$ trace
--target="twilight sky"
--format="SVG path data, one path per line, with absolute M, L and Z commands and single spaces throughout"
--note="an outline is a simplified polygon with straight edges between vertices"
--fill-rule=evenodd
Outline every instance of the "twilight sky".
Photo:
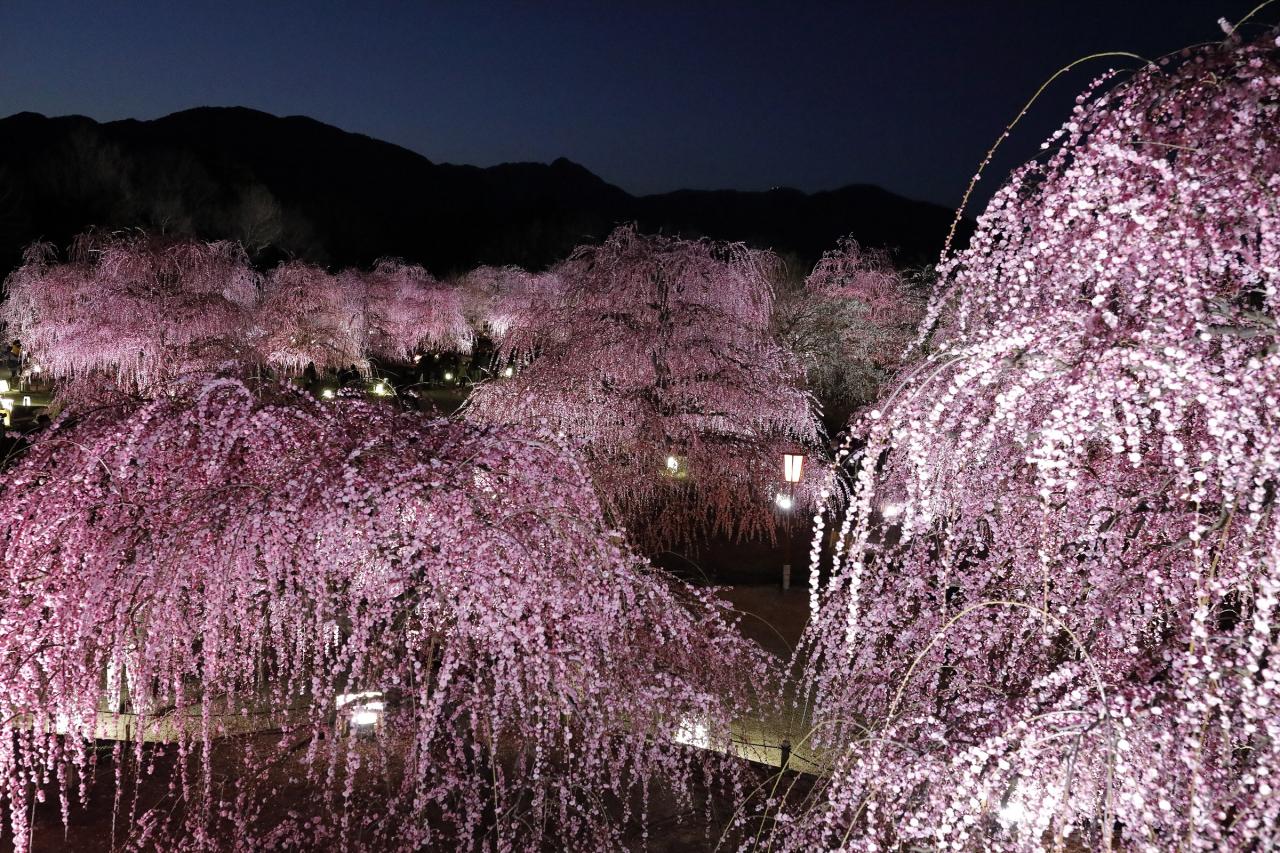
M 1240 19 L 1258 0 L 967 0 L 881 0 L 877 2 L 621 2 L 431 2 L 236 0 L 205 2 L 0 0 L 0 116 L 27 110 L 53 115 L 80 113 L 101 120 L 154 117 L 200 105 L 243 105 L 282 115 L 299 114 L 406 146 L 436 161 L 478 164 L 568 157 L 629 191 L 648 194 L 682 187 L 760 189 L 783 184 L 810 190 L 873 182 L 903 195 L 954 205 L 988 145 L 1046 77 L 1073 59 L 1102 50 L 1128 50 L 1151 58 L 1190 43 L 1221 38 L 1216 18 Z M 1038 148 L 1039 141 L 1064 118 L 1077 91 L 1106 64 L 1095 64 L 1054 85 L 994 167 L 1000 175 Z

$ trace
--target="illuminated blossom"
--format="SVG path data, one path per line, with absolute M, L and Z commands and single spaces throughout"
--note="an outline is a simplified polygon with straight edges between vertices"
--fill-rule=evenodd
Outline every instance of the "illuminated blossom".
M 781 486 L 783 453 L 797 446 L 817 445 L 817 428 L 798 364 L 770 335 L 770 256 L 742 246 L 641 235 L 629 227 L 616 230 L 603 245 L 582 247 L 552 271 L 565 290 L 559 301 L 535 300 L 536 310 L 517 319 L 522 334 L 504 338 L 500 353 L 529 359 L 515 374 L 480 386 L 469 403 L 468 415 L 487 422 L 546 423 L 580 446 L 603 502 L 637 542 L 654 549 L 688 544 L 713 533 L 738 538 L 771 535 L 779 519 L 773 498 Z M 822 488 L 824 472 L 815 464 L 807 488 Z M 802 490 L 796 498 L 803 505 L 810 492 Z
M 855 478 L 854 500 L 841 526 L 832 580 L 814 595 L 819 607 L 801 654 L 815 706 L 817 738 L 834 758 L 824 804 L 779 835 L 785 849 L 1045 849 L 1062 840 L 1089 848 L 1233 850 L 1268 849 L 1280 842 L 1280 648 L 1274 615 L 1280 588 L 1280 346 L 1280 60 L 1270 33 L 1258 42 L 1208 45 L 1138 71 L 1117 86 L 1087 91 L 1040 161 L 1024 166 L 993 198 L 968 249 L 944 260 L 926 331 L 945 318 L 928 357 L 861 419 L 846 449 Z

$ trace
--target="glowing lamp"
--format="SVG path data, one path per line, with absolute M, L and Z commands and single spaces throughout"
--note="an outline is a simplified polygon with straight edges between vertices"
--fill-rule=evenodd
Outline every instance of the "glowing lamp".
M 502 375 L 506 378 L 511 378 L 514 374 L 514 367 L 508 366 L 503 370 Z
M 5 398 L 0 400 L 0 409 L 7 411 L 12 411 L 14 407 L 13 399 Z
M 786 482 L 793 484 L 800 482 L 802 475 L 804 456 L 800 454 L 794 454 L 788 453 L 784 455 L 784 478 Z
M 454 378 L 454 373 L 446 371 L 444 374 L 444 380 L 447 382 L 451 382 Z
M 780 510 L 788 511 L 792 509 L 794 504 L 793 498 L 789 494 L 780 493 L 775 496 L 775 503 Z
M 385 383 L 379 382 L 375 384 L 373 389 L 373 393 L 377 395 L 386 395 L 388 392 Z
M 669 472 L 674 473 L 678 471 L 679 467 L 679 461 L 677 457 L 669 455 L 666 460 L 666 467 Z
M 21 406 L 28 407 L 32 405 L 31 398 L 30 396 L 23 396 L 21 400 Z
M 11 390 L 9 381 L 4 379 L 0 379 L 0 393 L 7 393 Z
M 322 389 L 321 396 L 325 399 L 332 399 L 335 397 L 335 393 L 333 389 L 329 388 Z
M 336 707 L 340 710 L 346 709 L 352 726 L 358 728 L 372 726 L 378 723 L 385 708 L 385 704 L 380 691 L 365 691 L 359 693 L 338 695 L 335 701 Z
M 890 503 L 883 506 L 881 513 L 884 518 L 889 519 L 895 518 L 901 515 L 904 507 L 900 504 L 894 503 Z
M 684 716 L 681 721 L 675 733 L 674 739 L 676 743 L 690 746 L 701 749 L 709 749 L 711 745 L 708 726 L 706 720 L 700 716 Z

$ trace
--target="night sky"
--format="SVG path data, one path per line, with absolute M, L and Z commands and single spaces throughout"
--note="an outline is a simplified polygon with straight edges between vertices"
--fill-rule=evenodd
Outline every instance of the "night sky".
M 633 193 L 651 193 L 683 187 L 758 189 L 784 184 L 814 191 L 850 183 L 875 183 L 908 196 L 954 205 L 987 146 L 1038 85 L 1058 67 L 1091 52 L 1123 49 L 1150 56 L 1221 36 L 1216 19 L 1240 19 L 1258 0 L 945 2 L 561 2 L 491 3 L 447 2 L 147 2 L 69 3 L 56 0 L 0 0 L 0 115 L 27 110 L 53 115 L 80 113 L 98 119 L 151 118 L 198 105 L 243 105 L 282 115 L 299 114 L 403 145 L 436 161 L 479 164 L 568 157 Z M 1063 116 L 1092 73 L 1080 71 L 1051 90 L 996 168 L 1001 173 L 1030 153 Z

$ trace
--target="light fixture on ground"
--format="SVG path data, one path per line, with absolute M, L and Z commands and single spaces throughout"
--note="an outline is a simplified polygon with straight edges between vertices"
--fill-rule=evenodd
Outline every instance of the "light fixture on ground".
M 508 366 L 503 370 L 502 374 L 505 378 L 509 378 L 513 377 L 514 373 L 514 369 L 512 366 Z
M 881 513 L 884 519 L 894 519 L 901 515 L 904 508 L 902 504 L 896 503 L 888 503 L 883 506 Z
M 0 379 L 0 393 L 7 393 L 11 390 L 9 381 L 5 379 Z
M 29 407 L 32 405 L 31 396 L 23 396 L 21 400 L 21 405 L 25 407 Z
M 385 382 L 378 381 L 374 386 L 373 391 L 374 395 L 385 396 L 391 393 Z
M 324 399 L 333 399 L 335 396 L 335 391 L 331 388 L 326 388 L 322 390 L 321 395 Z

